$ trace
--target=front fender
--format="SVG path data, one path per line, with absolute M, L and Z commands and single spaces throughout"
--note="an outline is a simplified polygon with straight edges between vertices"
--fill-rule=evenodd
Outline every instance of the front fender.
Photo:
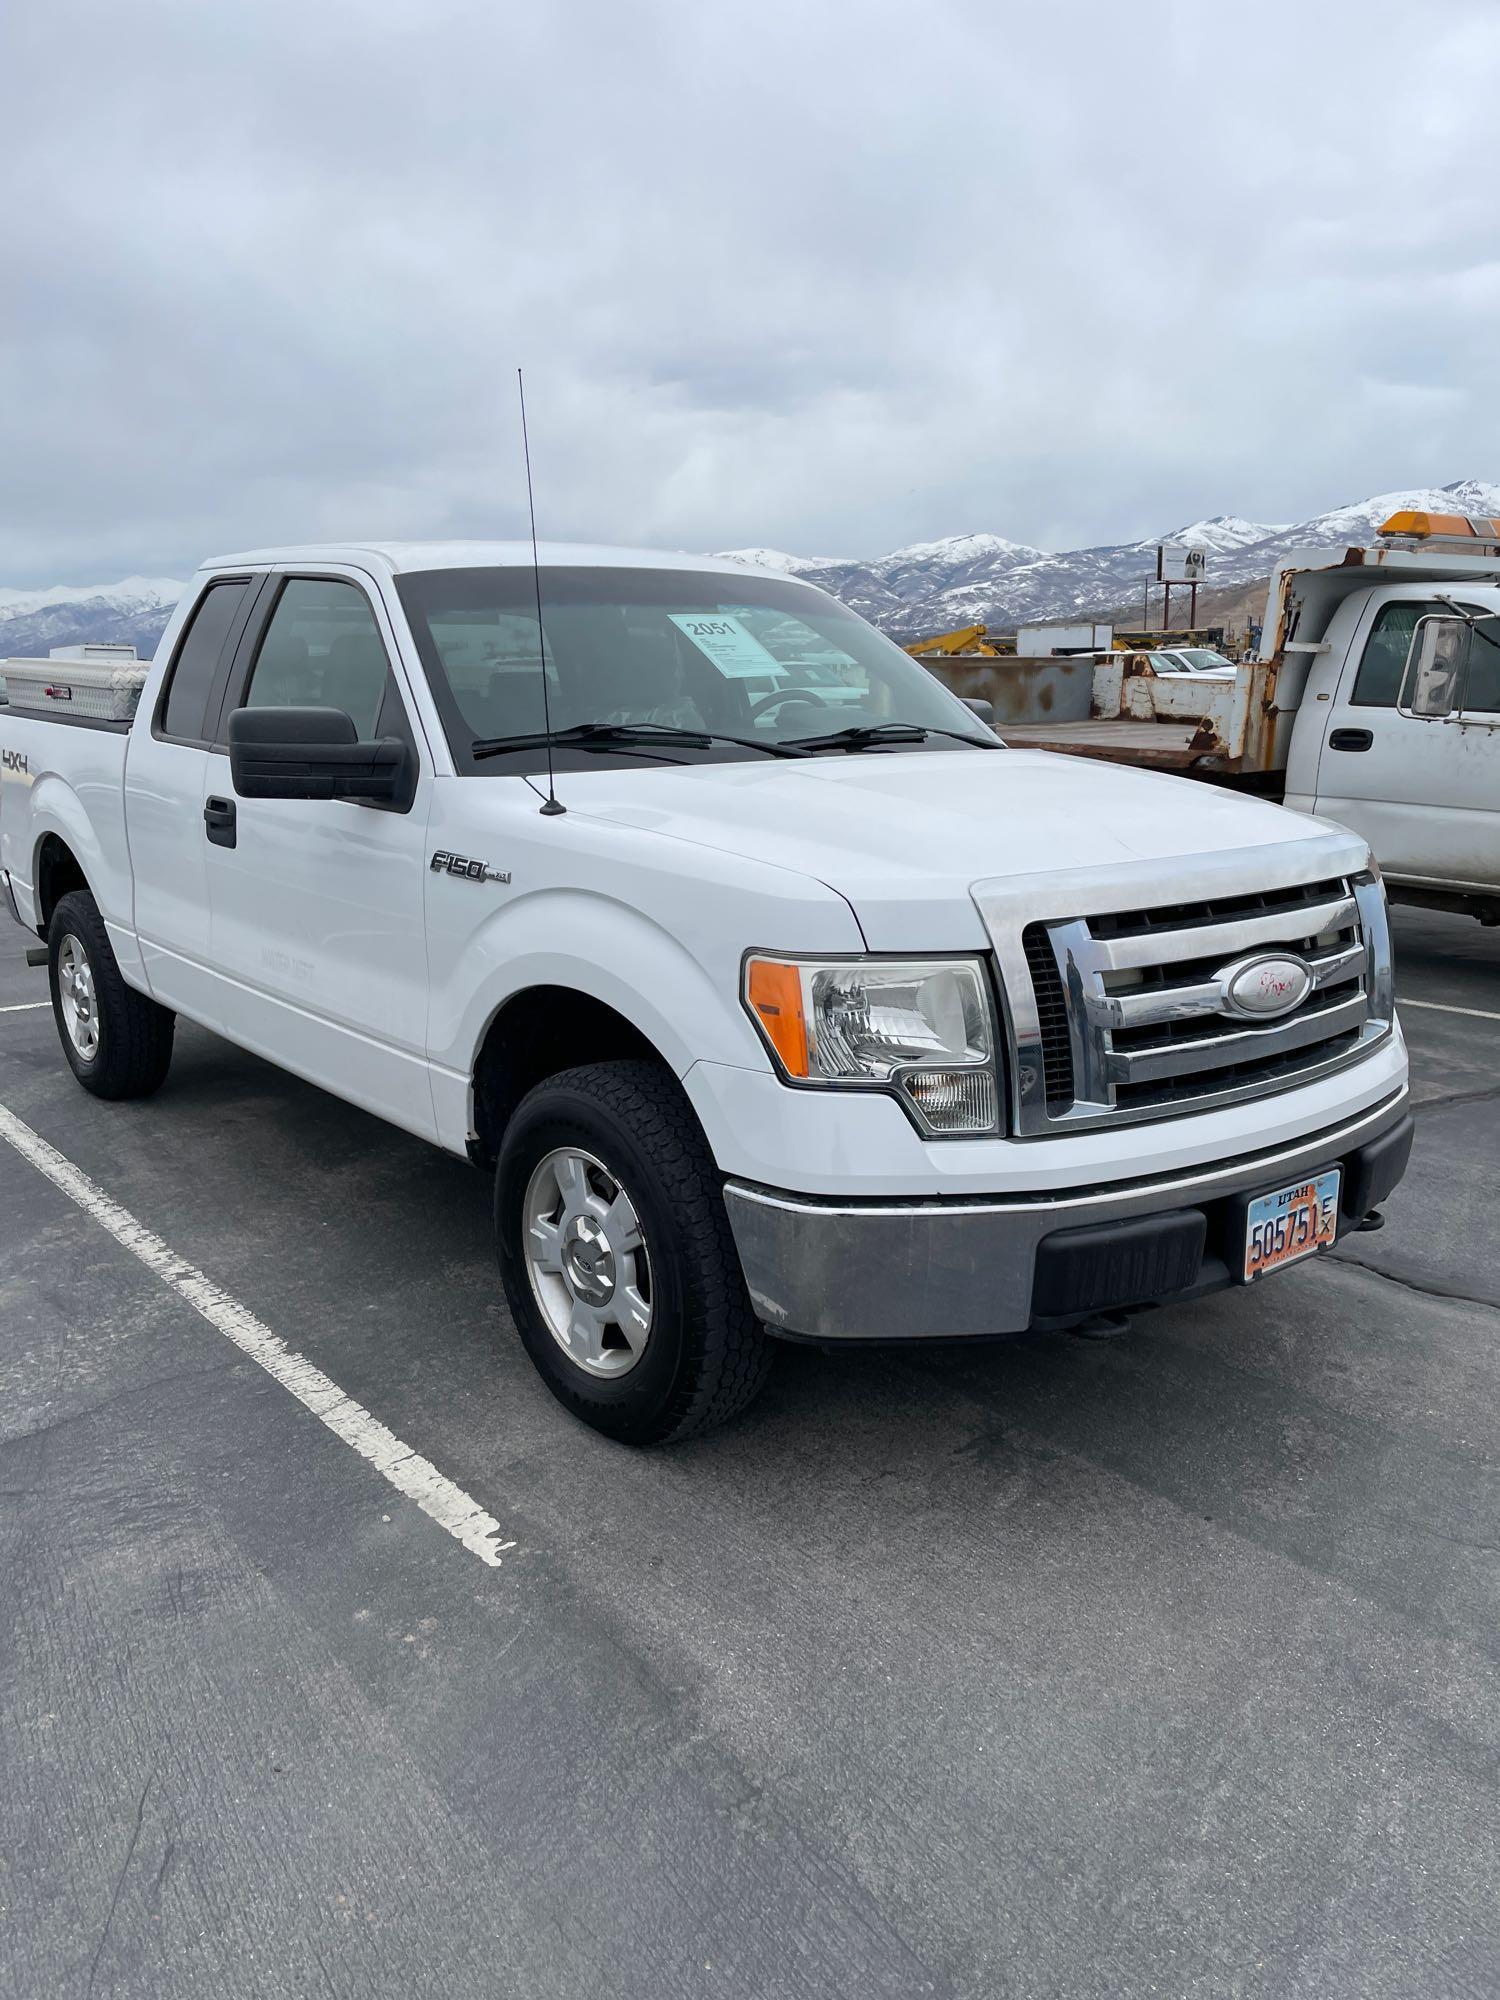
M 497 1014 L 514 996 L 537 986 L 557 986 L 580 992 L 612 1008 L 641 1031 L 680 1079 L 699 1061 L 769 1071 L 771 1062 L 739 999 L 740 955 L 754 940 L 709 923 L 690 945 L 657 918 L 606 894 L 575 888 L 554 888 L 519 897 L 497 910 L 469 935 L 450 968 L 433 965 L 429 1048 L 442 1142 L 461 1151 L 469 1129 L 469 1091 L 477 1055 Z M 858 928 L 846 905 L 829 900 L 827 950 L 859 950 Z
M 468 1075 L 495 1015 L 514 995 L 539 985 L 557 985 L 582 992 L 614 1008 L 646 1036 L 679 1076 L 700 1058 L 749 1065 L 765 1060 L 759 1039 L 738 1001 L 737 980 L 725 988 L 681 941 L 656 920 L 609 897 L 588 891 L 553 889 L 521 897 L 495 913 L 472 934 L 451 978 L 440 986 L 434 977 L 430 1043 L 431 1059 Z

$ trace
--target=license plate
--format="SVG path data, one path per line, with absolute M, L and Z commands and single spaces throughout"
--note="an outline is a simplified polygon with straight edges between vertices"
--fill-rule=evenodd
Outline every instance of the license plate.
M 1294 1262 L 1335 1242 L 1341 1172 L 1336 1168 L 1253 1200 L 1247 1213 L 1244 1268 L 1246 1282 Z

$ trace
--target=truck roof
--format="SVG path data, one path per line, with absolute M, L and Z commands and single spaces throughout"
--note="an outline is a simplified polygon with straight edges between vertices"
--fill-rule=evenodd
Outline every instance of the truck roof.
M 373 558 L 393 574 L 459 568 L 530 566 L 534 555 L 530 541 L 381 541 L 293 544 L 242 551 L 211 558 L 199 566 L 204 570 L 316 563 L 341 563 L 367 567 Z M 730 574 L 750 573 L 787 582 L 784 572 L 745 562 L 678 551 L 626 548 L 580 543 L 542 542 L 536 551 L 542 567 L 656 568 Z

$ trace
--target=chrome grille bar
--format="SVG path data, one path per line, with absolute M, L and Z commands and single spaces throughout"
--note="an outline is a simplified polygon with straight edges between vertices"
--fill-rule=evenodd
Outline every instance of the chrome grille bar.
M 1221 1014 L 1222 988 L 1215 982 L 1197 982 L 1180 986 L 1166 986 L 1090 1000 L 1090 1014 L 1099 1025 L 1111 1028 L 1135 1028 Z M 1359 944 L 1308 960 L 1315 991 L 1357 976 L 1365 961 L 1365 947 Z
M 1109 1053 L 1105 1070 L 1114 1082 L 1130 1084 L 1177 1079 L 1274 1056 L 1331 1039 L 1363 1024 L 1369 1015 L 1365 997 L 1362 991 L 1346 1002 L 1293 1016 L 1288 1022 L 1262 1028 L 1237 1028 L 1225 1033 L 1138 1050 Z
M 1097 964 L 1107 970 L 1129 970 L 1200 957 L 1232 957 L 1260 947 L 1288 944 L 1352 926 L 1357 920 L 1357 904 L 1352 894 L 1338 898 L 1216 923 L 1211 922 L 1170 930 L 1150 930 L 1137 935 L 1092 940 Z

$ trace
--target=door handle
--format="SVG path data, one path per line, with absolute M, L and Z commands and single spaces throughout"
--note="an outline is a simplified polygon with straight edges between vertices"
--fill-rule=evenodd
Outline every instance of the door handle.
M 1355 727 L 1342 727 L 1332 731 L 1328 738 L 1328 748 L 1340 751 L 1361 752 L 1372 748 L 1374 738 L 1372 730 Z
M 211 796 L 204 802 L 203 815 L 208 840 L 213 844 L 234 849 L 237 843 L 237 808 L 233 801 Z

